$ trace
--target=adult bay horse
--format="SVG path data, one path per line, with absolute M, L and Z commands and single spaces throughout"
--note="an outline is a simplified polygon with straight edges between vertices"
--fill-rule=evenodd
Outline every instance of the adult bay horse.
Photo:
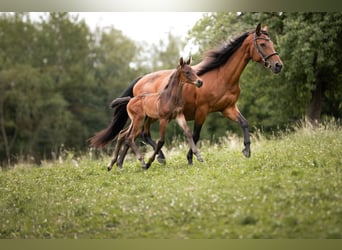
M 208 114 L 212 112 L 220 112 L 227 118 L 238 123 L 242 128 L 244 139 L 244 146 L 243 153 L 246 157 L 250 157 L 251 153 L 250 148 L 250 138 L 248 130 L 248 123 L 239 110 L 236 104 L 240 94 L 240 87 L 239 80 L 242 73 L 249 61 L 252 60 L 261 64 L 268 68 L 274 73 L 278 73 L 281 71 L 283 64 L 278 54 L 274 49 L 273 43 L 269 37 L 267 25 L 262 29 L 259 23 L 255 30 L 250 32 L 246 32 L 227 43 L 224 47 L 209 51 L 201 62 L 193 67 L 205 83 L 202 88 L 198 88 L 188 85 L 183 88 L 184 113 L 186 120 L 194 120 L 193 138 L 195 143 L 199 140 L 200 132 L 203 124 Z M 147 74 L 134 80 L 128 88 L 123 92 L 121 96 L 134 96 L 144 93 L 155 93 L 162 90 L 167 84 L 171 70 L 164 70 Z M 98 147 L 102 147 L 114 139 L 119 132 L 125 125 L 128 118 L 125 104 L 115 110 L 111 124 L 90 139 L 92 146 Z M 149 128 L 145 127 L 143 137 L 147 142 L 151 141 L 149 132 Z M 193 151 L 190 149 L 187 155 L 188 163 L 192 165 Z M 159 156 L 163 156 L 161 151 Z
M 163 146 L 165 139 L 166 128 L 169 122 L 174 118 L 184 131 L 190 145 L 191 150 L 193 151 L 199 161 L 203 161 L 197 149 L 183 113 L 183 105 L 182 92 L 183 86 L 188 84 L 199 88 L 202 87 L 203 82 L 196 74 L 195 70 L 191 68 L 191 58 L 189 58 L 187 62 L 184 62 L 183 58 L 180 58 L 179 64 L 176 69 L 169 78 L 168 84 L 165 87 L 161 92 L 155 93 L 141 94 L 134 97 L 123 97 L 115 99 L 111 104 L 113 108 L 124 103 L 127 105 L 127 111 L 131 121 L 129 127 L 120 131 L 115 149 L 113 153 L 113 156 L 107 168 L 109 171 L 117 160 L 120 149 L 125 140 L 125 144 L 117 164 L 119 168 L 122 168 L 123 161 L 129 147 L 131 147 L 140 162 L 141 162 L 143 169 L 148 169 L 154 160 L 157 154 Z M 141 153 L 135 143 L 135 139 L 140 135 L 143 122 L 145 122 L 152 119 L 159 120 L 160 126 L 160 137 L 157 143 L 154 147 L 154 152 L 146 164 Z

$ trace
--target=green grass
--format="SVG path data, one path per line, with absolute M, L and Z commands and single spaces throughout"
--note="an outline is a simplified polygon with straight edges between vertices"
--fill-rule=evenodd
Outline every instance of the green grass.
M 13 168 L 0 172 L 0 238 L 169 238 L 173 239 L 196 238 L 342 238 L 342 130 L 337 125 L 312 129 L 303 127 L 294 132 L 275 138 L 267 139 L 259 133 L 252 136 L 252 158 L 246 159 L 241 153 L 243 142 L 235 137 L 224 137 L 219 144 L 211 145 L 205 142 L 199 145 L 205 163 L 194 162 L 194 166 L 188 166 L 185 157 L 187 145 L 181 143 L 178 147 L 166 150 L 167 165 L 160 165 L 156 161 L 148 171 L 141 170 L 139 163 L 132 156 L 125 162 L 123 172 L 115 169 L 108 173 L 105 167 L 108 162 L 108 156 L 98 161 L 86 155 L 78 159 L 66 158 L 62 164 L 55 162 L 47 162 L 40 167 L 21 164 Z

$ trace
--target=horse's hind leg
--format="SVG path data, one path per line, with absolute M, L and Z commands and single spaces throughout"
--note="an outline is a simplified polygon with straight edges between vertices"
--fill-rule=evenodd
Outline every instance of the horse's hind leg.
M 122 153 L 121 158 L 123 158 L 125 157 L 127 153 L 128 147 L 132 147 L 131 148 L 140 162 L 141 162 L 143 168 L 145 165 L 145 164 L 143 156 L 137 146 L 134 141 L 134 139 L 132 140 L 133 139 L 128 139 L 126 143 L 126 147 Z
M 127 134 L 128 134 L 130 126 L 120 131 L 120 133 L 119 133 L 115 149 L 113 152 L 111 160 L 107 166 L 107 170 L 110 171 L 115 163 L 116 163 L 119 155 L 119 152 Z M 122 164 L 121 162 L 120 168 L 122 168 Z
M 142 137 L 145 142 L 153 147 L 154 151 L 156 149 L 157 145 L 155 142 L 151 137 L 150 130 L 150 126 L 153 121 L 155 121 L 148 117 L 145 117 L 144 125 L 142 133 Z M 158 153 L 157 159 L 159 163 L 165 164 L 166 162 L 164 152 L 163 154 L 162 150 L 159 150 Z
M 123 163 L 128 151 L 129 147 L 130 146 L 126 143 L 128 142 L 125 142 L 122 150 L 119 156 L 117 161 L 117 165 L 119 169 L 123 169 L 122 168 Z
M 241 127 L 243 132 L 244 140 L 244 145 L 245 147 L 242 152 L 243 152 L 244 156 L 248 158 L 251 156 L 250 143 L 251 145 L 250 138 L 250 137 L 248 129 L 248 123 L 247 121 L 240 112 L 237 107 L 238 106 L 232 106 L 234 107 L 230 107 L 223 111 L 222 114 L 226 117 L 238 123 Z
M 242 152 L 243 152 L 244 156 L 248 158 L 251 156 L 250 143 L 250 138 L 248 128 L 248 123 L 246 119 L 241 115 L 243 114 L 239 114 L 238 121 L 243 131 L 244 139 L 244 145 L 245 147 Z
M 139 136 L 141 131 L 141 127 L 140 127 L 143 121 L 143 116 L 138 115 L 134 116 L 136 117 L 132 116 L 132 128 L 129 133 L 129 134 L 126 138 L 126 143 L 125 147 L 120 156 L 120 161 L 124 161 L 123 160 L 127 153 L 128 147 L 130 147 L 133 151 L 140 162 L 141 162 L 143 168 L 145 165 L 145 164 L 143 156 L 135 143 L 135 139 Z

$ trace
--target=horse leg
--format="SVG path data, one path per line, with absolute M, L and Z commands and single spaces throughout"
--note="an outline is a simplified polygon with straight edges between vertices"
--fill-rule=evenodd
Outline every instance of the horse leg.
M 251 145 L 250 138 L 250 137 L 248 129 L 248 124 L 247 120 L 243 116 L 238 109 L 237 106 L 233 106 L 223 111 L 222 114 L 226 117 L 238 123 L 241 127 L 243 132 L 244 140 L 244 145 L 245 147 L 242 152 L 243 152 L 244 156 L 248 158 L 251 156 L 250 143 Z
M 199 124 L 199 125 L 195 123 L 194 127 L 193 136 L 193 140 L 196 145 L 200 137 L 200 132 L 203 124 Z M 191 148 L 190 149 L 187 154 L 188 165 L 193 165 L 193 152 Z
M 145 142 L 153 147 L 154 151 L 156 149 L 157 145 L 151 137 L 150 130 L 150 126 L 153 121 L 154 120 L 148 117 L 145 117 L 144 126 L 142 133 L 142 137 Z M 165 164 L 166 162 L 164 152 L 163 154 L 162 150 L 159 150 L 158 153 L 157 159 L 159 163 Z
M 141 125 L 143 121 L 144 117 L 143 115 L 139 114 L 134 117 L 133 115 L 132 118 L 132 128 L 130 133 L 128 137 L 126 137 L 126 145 L 130 147 L 132 147 L 131 148 L 140 162 L 141 162 L 143 168 L 145 165 L 144 159 L 139 149 L 135 143 L 136 138 L 140 135 L 141 129 Z M 127 151 L 122 153 L 122 157 L 124 157 L 126 155 Z
M 203 160 L 197 148 L 193 139 L 193 137 L 189 128 L 187 125 L 184 115 L 181 112 L 176 118 L 176 120 L 179 125 L 183 130 L 188 140 L 191 150 L 191 154 L 194 154 L 197 158 L 198 161 L 203 162 Z M 191 156 L 191 162 L 192 160 L 192 155 Z
M 107 166 L 107 170 L 110 171 L 115 163 L 116 163 L 118 158 L 119 152 L 126 136 L 129 132 L 129 127 L 126 128 L 120 131 L 120 133 L 119 133 L 115 149 L 113 152 L 111 160 Z M 120 167 L 121 169 L 122 165 L 122 163 Z
M 248 123 L 246 119 L 245 119 L 241 113 L 239 113 L 238 119 L 238 123 L 239 123 L 243 131 L 244 139 L 244 145 L 245 147 L 242 152 L 243 152 L 244 156 L 248 158 L 251 156 L 250 143 L 251 145 L 250 138 L 250 137 L 248 129 Z
M 153 155 L 149 158 L 149 160 L 145 165 L 143 168 L 146 170 L 150 167 L 155 158 L 157 154 L 160 150 L 164 144 L 165 140 L 165 135 L 166 129 L 168 122 L 168 120 L 164 119 L 160 119 L 160 137 L 154 150 L 154 151 Z
M 122 149 L 117 161 L 117 165 L 119 169 L 123 169 L 122 168 L 123 163 L 128 151 L 129 148 L 129 144 L 128 146 L 127 142 L 125 137 L 125 141 L 123 149 Z
M 197 108 L 195 116 L 194 123 L 193 140 L 195 144 L 196 145 L 199 140 L 200 136 L 200 133 L 206 117 L 208 113 L 208 111 L 207 107 L 204 106 L 204 107 Z M 193 152 L 191 148 L 187 154 L 188 164 L 191 165 L 193 164 Z

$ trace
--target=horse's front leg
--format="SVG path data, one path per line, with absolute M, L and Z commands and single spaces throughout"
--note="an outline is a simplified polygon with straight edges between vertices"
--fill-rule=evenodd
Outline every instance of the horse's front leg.
M 208 107 L 206 106 L 201 106 L 196 109 L 195 117 L 194 121 L 193 140 L 195 144 L 196 145 L 200 138 L 200 133 L 203 125 L 208 114 Z M 190 149 L 187 155 L 188 163 L 190 165 L 194 164 L 193 163 L 193 153 L 192 149 Z
M 156 149 L 157 145 L 151 137 L 150 130 L 151 123 L 156 121 L 148 117 L 145 117 L 143 129 L 142 133 L 142 137 L 145 142 L 153 147 L 154 151 Z M 159 150 L 158 153 L 157 159 L 159 163 L 165 164 L 166 162 L 164 152 L 163 154 L 162 150 Z
M 195 144 L 196 145 L 200 137 L 200 135 L 201 129 L 203 124 L 196 124 L 196 120 L 195 122 L 193 134 L 193 140 Z M 193 165 L 193 152 L 191 148 L 190 149 L 187 154 L 187 158 L 188 162 L 189 165 Z
M 191 154 L 194 154 L 197 158 L 198 161 L 203 162 L 203 160 L 197 148 L 193 139 L 193 137 L 189 128 L 187 125 L 184 115 L 182 113 L 177 116 L 176 120 L 179 125 L 183 130 L 188 140 L 191 150 Z M 192 155 L 191 156 L 191 162 L 192 160 Z
M 243 152 L 244 156 L 248 158 L 251 156 L 250 143 L 251 145 L 250 138 L 248 127 L 248 123 L 247 121 L 239 111 L 237 107 L 238 106 L 233 106 L 226 109 L 222 112 L 223 115 L 228 118 L 238 123 L 241 127 L 243 132 L 244 140 L 244 145 L 245 147 L 242 152 Z
M 155 147 L 153 155 L 149 158 L 149 160 L 145 165 L 143 168 L 147 170 L 151 165 L 155 158 L 158 152 L 160 152 L 161 149 L 164 144 L 165 140 L 165 138 L 166 128 L 168 124 L 168 120 L 166 119 L 160 119 L 160 137 L 158 140 L 156 147 Z

